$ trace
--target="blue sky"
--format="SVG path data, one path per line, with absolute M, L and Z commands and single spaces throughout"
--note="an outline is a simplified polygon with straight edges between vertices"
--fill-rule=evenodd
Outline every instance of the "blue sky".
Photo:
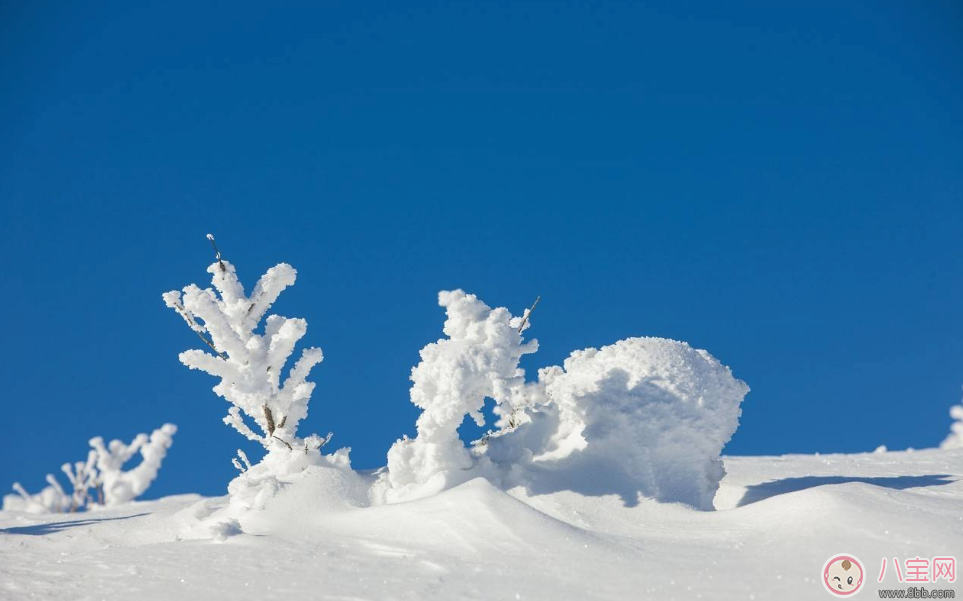
M 161 301 L 160 293 L 205 279 L 211 253 L 203 234 L 212 232 L 249 287 L 270 266 L 285 260 L 299 269 L 299 280 L 274 309 L 309 320 L 307 343 L 325 350 L 305 431 L 335 431 L 335 446 L 351 446 L 356 467 L 377 468 L 394 439 L 413 432 L 417 411 L 408 401 L 408 375 L 421 347 L 442 335 L 437 290 L 461 287 L 518 313 L 541 295 L 532 330 L 542 349 L 524 360 L 527 369 L 560 363 L 570 351 L 639 335 L 669 336 L 709 350 L 751 386 L 740 428 L 726 451 L 733 454 L 807 453 L 935 446 L 945 436 L 963 383 L 961 248 L 963 201 L 963 12 L 957 2 L 772 3 L 379 3 L 198 4 L 193 3 L 7 4 L 0 11 L 0 264 L 6 318 L 0 358 L 2 420 L 0 488 L 15 480 L 39 490 L 43 474 L 83 455 L 91 435 L 128 438 L 172 420 L 181 428 L 151 496 L 183 492 L 222 494 L 234 471 L 229 457 L 247 442 L 219 421 L 229 405 L 211 392 L 214 379 L 179 365 L 176 355 L 198 341 Z

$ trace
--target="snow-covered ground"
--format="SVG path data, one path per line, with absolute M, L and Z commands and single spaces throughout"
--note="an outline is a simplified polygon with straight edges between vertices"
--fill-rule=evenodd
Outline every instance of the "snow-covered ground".
M 244 524 L 245 533 L 217 542 L 197 529 L 198 520 L 228 500 L 185 495 L 82 513 L 37 516 L 12 511 L 0 512 L 0 599 L 574 599 L 829 599 L 820 579 L 824 562 L 835 554 L 848 553 L 860 558 L 867 572 L 861 598 L 877 598 L 877 588 L 903 588 L 890 567 L 883 584 L 876 584 L 882 560 L 951 555 L 963 560 L 963 449 L 843 455 L 756 457 L 725 457 L 726 475 L 715 499 L 716 511 L 700 511 L 682 505 L 645 500 L 627 507 L 620 496 L 593 491 L 589 482 L 579 491 L 501 491 L 480 477 L 425 499 L 362 508 L 316 500 L 338 497 L 308 486 L 278 498 Z M 923 586 L 963 591 L 961 585 L 942 582 Z

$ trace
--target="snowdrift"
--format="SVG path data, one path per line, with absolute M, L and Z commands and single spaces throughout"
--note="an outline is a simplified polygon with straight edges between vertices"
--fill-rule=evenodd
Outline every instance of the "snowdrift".
M 882 584 L 876 583 L 882 558 L 957 555 L 963 544 L 963 450 L 934 450 L 882 454 L 723 458 L 727 472 L 716 497 L 716 512 L 642 498 L 637 506 L 626 506 L 617 495 L 587 495 L 569 490 L 531 495 L 522 487 L 504 490 L 479 477 L 435 495 L 409 502 L 366 507 L 317 500 L 341 498 L 345 494 L 337 479 L 305 478 L 291 484 L 291 495 L 248 515 L 244 533 L 220 542 L 196 539 L 185 530 L 195 511 L 230 503 L 228 497 L 204 499 L 191 495 L 123 505 L 79 515 L 37 515 L 0 511 L 0 598 L 5 599 L 254 599 L 521 599 L 806 600 L 828 598 L 818 577 L 825 560 L 843 551 L 859 557 L 870 572 L 861 598 L 876 598 L 877 588 L 905 589 L 890 572 Z M 957 583 L 925 586 L 962 592 Z

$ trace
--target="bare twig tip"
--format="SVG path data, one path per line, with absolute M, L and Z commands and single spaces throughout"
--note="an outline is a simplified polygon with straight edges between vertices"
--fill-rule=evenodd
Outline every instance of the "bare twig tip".
M 220 267 L 221 271 L 226 271 L 225 267 L 221 258 L 221 254 L 217 248 L 214 236 L 209 233 L 206 236 L 211 243 L 215 253 L 215 257 Z
M 530 308 L 526 310 L 523 317 L 518 329 L 518 333 L 521 333 L 528 321 L 531 314 L 534 310 L 538 304 L 540 300 L 540 294 L 535 300 L 533 304 Z

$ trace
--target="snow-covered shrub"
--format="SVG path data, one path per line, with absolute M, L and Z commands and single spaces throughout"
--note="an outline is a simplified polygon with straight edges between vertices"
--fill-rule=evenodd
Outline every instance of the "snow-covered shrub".
M 202 521 L 208 535 L 220 539 L 240 532 L 246 521 L 259 519 L 248 514 L 266 509 L 307 480 L 341 480 L 355 483 L 360 477 L 350 469 L 349 448 L 330 455 L 319 452 L 331 438 L 312 435 L 302 438 L 298 434 L 298 423 L 307 416 L 308 404 L 315 385 L 306 379 L 313 367 L 323 360 L 321 348 L 305 348 L 282 382 L 281 374 L 300 339 L 306 334 L 307 323 L 304 319 L 265 315 L 281 293 L 296 280 L 296 270 L 285 262 L 271 268 L 260 278 L 250 295 L 246 295 L 232 264 L 221 258 L 215 247 L 216 261 L 208 268 L 215 291 L 191 284 L 182 290 L 163 294 L 165 304 L 176 311 L 214 354 L 201 350 L 190 350 L 179 354 L 180 361 L 192 369 L 199 369 L 220 379 L 213 391 L 232 404 L 223 421 L 248 439 L 260 443 L 268 452 L 258 464 L 252 465 L 241 449 L 232 461 L 240 473 L 228 486 L 230 498 L 227 506 L 204 515 Z M 256 332 L 263 320 L 263 333 Z M 257 432 L 248 423 L 254 422 Z
M 75 510 L 73 503 L 73 495 L 67 494 L 52 474 L 47 474 L 46 480 L 49 484 L 36 494 L 29 494 L 18 481 L 11 486 L 17 495 L 4 495 L 2 509 L 38 514 L 49 513 L 61 513 Z
M 180 361 L 190 368 L 204 371 L 221 379 L 213 391 L 231 403 L 225 422 L 247 438 L 261 444 L 270 453 L 281 451 L 317 452 L 325 439 L 313 434 L 303 439 L 297 436 L 298 423 L 305 418 L 314 383 L 305 381 L 311 369 L 324 358 L 320 348 L 306 348 L 281 384 L 281 373 L 296 344 L 306 334 L 307 322 L 303 319 L 292 319 L 270 314 L 264 321 L 263 334 L 255 333 L 265 314 L 284 289 L 294 284 L 297 272 L 289 264 L 282 263 L 268 270 L 259 280 L 250 296 L 246 296 L 233 266 L 218 254 L 217 259 L 207 270 L 212 276 L 212 284 L 219 294 L 192 284 L 184 288 L 183 292 L 171 291 L 163 295 L 164 303 L 177 312 L 215 354 L 195 349 L 179 354 Z M 253 431 L 245 420 L 254 421 L 261 433 Z
M 608 477 L 630 485 L 642 495 L 656 500 L 682 502 L 702 509 L 711 509 L 713 498 L 725 471 L 719 454 L 737 428 L 741 402 L 749 388 L 707 352 L 694 349 L 685 343 L 661 338 L 630 338 L 600 349 L 592 348 L 573 352 L 561 367 L 550 367 L 539 371 L 539 379 L 557 416 L 552 421 L 556 430 L 549 436 L 540 436 L 546 446 L 532 449 L 534 462 L 541 465 L 560 464 L 573 471 L 572 476 Z M 503 441 L 496 439 L 491 443 L 494 449 Z
M 951 425 L 951 432 L 941 444 L 939 448 L 948 449 L 963 448 L 963 405 L 955 405 L 950 408 L 950 416 L 955 420 Z
M 639 495 L 658 500 L 685 503 L 708 510 L 724 472 L 720 453 L 738 426 L 740 404 L 749 388 L 705 351 L 693 349 L 685 343 L 657 338 L 631 338 L 606 347 L 573 352 L 563 366 L 540 369 L 538 382 L 526 383 L 518 364 L 522 355 L 536 351 L 537 341 L 523 343 L 521 333 L 528 326 L 527 315 L 513 318 L 505 308 L 492 309 L 474 296 L 460 290 L 440 293 L 439 304 L 446 308 L 445 338 L 422 349 L 420 362 L 412 371 L 411 401 L 424 410 L 417 420 L 417 438 L 398 440 L 388 453 L 388 470 L 378 494 L 389 503 L 428 495 L 478 475 L 502 481 L 502 485 L 544 488 L 535 482 L 549 472 L 554 486 L 576 488 L 589 480 L 599 492 L 624 494 L 633 503 Z M 483 425 L 481 410 L 487 397 L 496 400 L 497 428 L 470 452 L 460 441 L 456 431 L 467 414 Z
M 528 314 L 515 318 L 504 308 L 492 309 L 474 295 L 456 290 L 439 292 L 439 305 L 445 308 L 447 315 L 443 332 L 449 337 L 427 345 L 420 351 L 421 361 L 412 371 L 410 401 L 423 410 L 417 421 L 417 437 L 397 441 L 388 452 L 388 477 L 390 488 L 385 496 L 389 501 L 422 496 L 445 488 L 452 473 L 472 467 L 473 459 L 458 437 L 457 430 L 467 414 L 479 425 L 485 425 L 481 411 L 487 398 L 494 399 L 499 428 L 511 427 L 513 418 L 527 402 L 524 372 L 518 366 L 521 355 L 537 351 L 537 341 L 522 342 L 522 333 L 529 325 Z
M 105 447 L 103 439 L 99 437 L 92 438 L 89 442 L 96 454 L 96 485 L 102 493 L 103 498 L 102 503 L 106 505 L 114 505 L 130 501 L 144 493 L 156 477 L 167 451 L 173 443 L 172 437 L 177 431 L 176 425 L 168 423 L 153 431 L 149 437 L 145 434 L 138 434 L 129 445 L 119 440 L 113 440 Z M 123 465 L 139 451 L 142 457 L 141 463 L 128 471 L 123 471 Z
M 100 436 L 90 440 L 91 449 L 85 462 L 64 463 L 61 469 L 73 489 L 69 495 L 51 473 L 46 476 L 47 485 L 39 494 L 31 495 L 17 482 L 12 485 L 17 495 L 5 495 L 2 509 L 41 513 L 73 512 L 96 505 L 114 505 L 130 501 L 144 493 L 155 478 L 168 449 L 171 445 L 176 428 L 173 424 L 166 424 L 149 435 L 139 433 L 129 446 L 118 440 L 112 440 L 107 449 Z M 123 471 L 123 466 L 139 450 L 142 456 L 141 463 L 127 472 Z

